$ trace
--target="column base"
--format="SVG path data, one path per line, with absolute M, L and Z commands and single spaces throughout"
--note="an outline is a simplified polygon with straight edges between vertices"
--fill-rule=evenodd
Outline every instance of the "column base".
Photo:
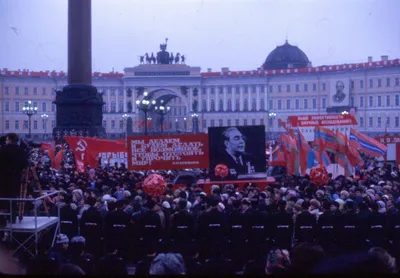
M 105 104 L 103 100 L 102 95 L 98 93 L 96 88 L 91 85 L 66 85 L 62 91 L 57 91 L 54 103 L 57 107 L 56 120 L 56 126 L 53 130 L 54 139 L 58 142 L 62 141 L 64 136 L 78 136 L 97 137 L 101 138 L 106 135 L 105 130 L 102 125 L 103 116 L 102 107 Z

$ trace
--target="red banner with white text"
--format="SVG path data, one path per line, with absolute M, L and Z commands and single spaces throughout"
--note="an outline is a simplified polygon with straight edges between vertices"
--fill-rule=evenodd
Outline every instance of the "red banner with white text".
M 83 137 L 75 137 L 69 136 L 64 138 L 70 147 L 70 148 L 74 153 L 77 166 L 79 172 L 83 172 L 85 166 L 89 166 L 93 168 L 97 166 L 100 158 L 103 164 L 106 161 L 111 164 L 116 163 L 127 163 L 127 153 L 126 142 L 121 140 L 116 141 L 93 138 Z
M 208 149 L 208 138 L 207 134 L 187 134 L 183 135 L 170 135 L 148 136 L 128 136 L 128 170 L 163 170 L 201 168 L 208 168 L 209 164 Z

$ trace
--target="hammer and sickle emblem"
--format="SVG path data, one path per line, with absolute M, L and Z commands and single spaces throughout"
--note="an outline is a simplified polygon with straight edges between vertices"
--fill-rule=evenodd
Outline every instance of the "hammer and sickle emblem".
M 85 140 L 81 139 L 80 139 L 77 144 L 77 148 L 76 149 L 77 151 L 81 151 L 81 152 L 85 151 L 87 146 L 87 142 Z

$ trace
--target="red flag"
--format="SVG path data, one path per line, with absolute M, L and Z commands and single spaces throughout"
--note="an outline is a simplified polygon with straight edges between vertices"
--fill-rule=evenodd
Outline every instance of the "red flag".
M 145 120 L 144 120 L 140 122 L 138 126 L 138 128 L 140 128 L 145 124 Z
M 287 123 L 286 123 L 282 121 L 280 120 L 282 119 L 278 119 L 278 122 L 290 136 L 294 136 L 294 130 L 287 127 Z
M 63 156 L 63 150 L 61 149 L 57 154 L 54 159 L 53 168 L 58 169 L 62 168 L 61 167 L 62 160 Z
M 150 129 L 151 128 L 152 120 L 148 120 L 147 124 L 147 128 Z

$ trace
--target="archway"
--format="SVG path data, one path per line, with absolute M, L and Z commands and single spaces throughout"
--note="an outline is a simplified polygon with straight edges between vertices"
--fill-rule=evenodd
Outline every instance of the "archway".
M 172 89 L 168 88 L 160 87 L 162 88 L 150 88 L 146 91 L 148 92 L 147 99 L 151 101 L 155 100 L 158 103 L 155 105 L 160 105 L 161 103 L 165 106 L 169 106 L 172 107 L 171 112 L 164 116 L 160 116 L 157 112 L 155 112 L 152 108 L 148 115 L 153 120 L 148 126 L 150 132 L 173 132 L 177 131 L 180 132 L 184 132 L 188 131 L 191 127 L 190 116 L 189 117 L 190 110 L 190 106 L 188 97 L 184 94 L 176 91 Z M 177 105 L 171 105 L 170 101 L 177 98 L 181 98 L 181 102 Z M 172 110 L 174 106 L 179 108 L 179 113 L 174 114 Z M 142 94 L 138 99 L 141 101 L 145 98 Z M 183 111 L 180 109 L 183 108 Z

